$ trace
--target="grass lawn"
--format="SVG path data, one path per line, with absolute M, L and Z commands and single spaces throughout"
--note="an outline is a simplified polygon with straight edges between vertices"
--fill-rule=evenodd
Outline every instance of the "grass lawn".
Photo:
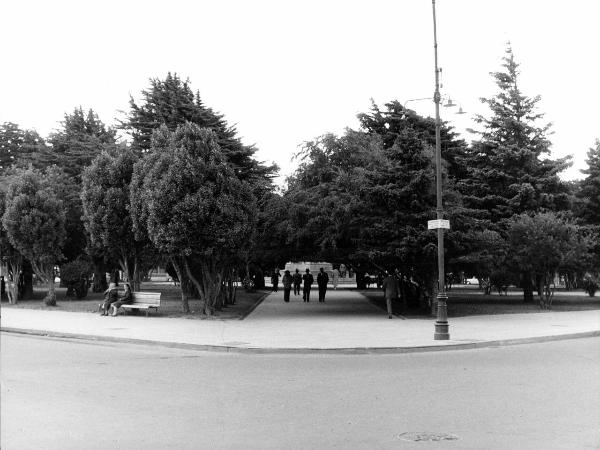
M 182 317 L 200 320 L 234 320 L 244 318 L 268 292 L 267 290 L 248 293 L 242 288 L 237 288 L 236 299 L 236 304 L 228 306 L 221 311 L 216 311 L 212 318 L 202 314 L 202 302 L 197 299 L 189 299 L 191 314 L 184 314 L 182 310 L 180 289 L 172 283 L 164 282 L 144 282 L 142 286 L 142 291 L 155 292 L 161 292 L 161 305 L 156 313 L 152 310 L 149 315 L 156 315 L 164 317 Z M 43 286 L 35 286 L 34 291 L 34 299 L 20 301 L 15 305 L 9 305 L 7 301 L 2 301 L 2 308 L 20 308 L 97 313 L 99 304 L 103 299 L 103 293 L 94 293 L 90 291 L 86 298 L 79 300 L 75 298 L 65 298 L 66 288 L 56 288 L 57 296 L 57 307 L 47 307 L 42 300 L 47 292 Z
M 474 315 L 510 314 L 531 313 L 542 313 L 547 311 L 540 309 L 536 303 L 523 304 L 523 295 L 521 290 L 516 288 L 509 289 L 508 295 L 500 295 L 496 292 L 486 296 L 475 286 L 459 286 L 451 289 L 448 293 L 447 311 L 449 317 L 460 317 Z M 600 309 L 600 296 L 591 297 L 582 290 L 572 291 L 557 290 L 554 294 L 551 311 L 575 311 Z M 382 292 L 378 288 L 360 291 L 369 298 L 372 303 L 385 310 L 386 307 Z M 426 312 L 419 309 L 408 309 L 405 316 L 426 316 Z M 400 312 L 400 304 L 392 306 L 395 312 Z M 533 297 L 537 301 L 537 295 Z
M 249 293 L 238 287 L 235 305 L 228 306 L 211 317 L 201 314 L 202 302 L 197 299 L 189 299 L 191 314 L 184 314 L 181 309 L 181 300 L 179 287 L 167 282 L 148 282 L 142 284 L 142 291 L 161 292 L 161 304 L 157 313 L 151 312 L 149 314 L 164 317 L 181 317 L 199 320 L 236 320 L 244 317 L 271 291 L 263 290 Z M 525 304 L 522 300 L 522 291 L 515 288 L 509 289 L 508 294 L 500 296 L 497 292 L 487 296 L 475 286 L 455 286 L 448 293 L 448 317 L 459 317 L 463 316 L 526 313 L 543 313 L 536 304 Z M 57 288 L 57 306 L 51 307 L 45 306 L 42 300 L 46 292 L 42 285 L 34 289 L 34 299 L 21 301 L 16 305 L 9 305 L 6 301 L 2 302 L 2 308 L 22 308 L 97 313 L 98 305 L 103 300 L 103 293 L 89 292 L 87 297 L 81 300 L 65 298 L 66 288 Z M 551 311 L 572 311 L 600 309 L 600 296 L 591 297 L 582 291 L 568 291 L 557 290 L 554 295 Z M 375 305 L 385 310 L 386 307 L 382 292 L 375 288 L 360 291 Z M 428 317 L 427 311 L 415 308 L 407 311 L 404 315 L 414 317 Z M 394 312 L 400 312 L 400 304 L 394 304 Z

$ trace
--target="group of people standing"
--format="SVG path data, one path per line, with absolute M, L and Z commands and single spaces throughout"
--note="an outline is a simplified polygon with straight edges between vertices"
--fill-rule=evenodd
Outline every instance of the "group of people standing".
M 292 275 L 289 270 L 285 270 L 282 281 L 284 292 L 284 301 L 289 302 L 292 288 L 293 286 L 295 296 L 299 295 L 301 287 L 302 285 L 303 302 L 310 302 L 310 295 L 312 286 L 314 283 L 314 278 L 307 267 L 305 274 L 301 275 L 299 269 L 296 269 L 295 273 Z M 319 294 L 319 302 L 325 302 L 325 297 L 329 280 L 329 275 L 324 270 L 324 268 L 320 268 L 317 278 L 317 282 Z M 278 291 L 278 287 L 280 275 L 279 270 L 276 270 L 271 279 L 274 293 Z
M 314 278 L 307 267 L 306 272 L 303 276 L 297 268 L 293 275 L 289 270 L 285 270 L 283 277 L 281 277 L 279 270 L 275 270 L 271 278 L 273 292 L 277 292 L 280 278 L 284 289 L 284 302 L 289 302 L 292 288 L 295 296 L 299 295 L 302 287 L 303 301 L 310 302 L 310 295 L 312 286 L 314 282 Z M 386 301 L 386 305 L 389 319 L 393 318 L 392 302 L 400 297 L 400 290 L 398 278 L 392 272 L 387 272 L 381 275 L 381 280 L 378 280 L 378 287 L 382 288 Z M 317 278 L 317 282 L 319 294 L 319 302 L 324 302 L 329 281 L 329 275 L 325 272 L 324 268 L 320 268 Z M 339 278 L 339 271 L 334 268 L 333 277 L 333 282 L 334 288 L 337 288 L 337 278 Z

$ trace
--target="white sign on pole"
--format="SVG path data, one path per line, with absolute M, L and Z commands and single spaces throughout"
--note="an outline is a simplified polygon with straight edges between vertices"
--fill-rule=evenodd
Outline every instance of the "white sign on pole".
M 428 230 L 434 229 L 438 229 L 442 228 L 443 229 L 450 229 L 450 224 L 449 220 L 439 219 L 435 219 L 437 220 L 429 220 L 428 223 Z

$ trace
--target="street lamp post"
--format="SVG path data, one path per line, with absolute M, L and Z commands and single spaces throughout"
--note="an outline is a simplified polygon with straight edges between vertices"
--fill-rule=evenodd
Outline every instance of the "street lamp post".
M 435 324 L 434 340 L 449 340 L 449 327 L 447 319 L 447 297 L 445 287 L 444 252 L 444 233 L 443 228 L 438 224 L 443 218 L 442 185 L 441 154 L 441 124 L 439 108 L 441 99 L 439 87 L 439 75 L 437 49 L 437 41 L 436 18 L 435 0 L 432 0 L 435 66 L 435 86 L 434 99 L 436 116 L 435 119 L 435 133 L 436 143 L 435 152 L 436 174 L 436 217 L 438 221 L 437 233 L 438 265 L 437 317 Z

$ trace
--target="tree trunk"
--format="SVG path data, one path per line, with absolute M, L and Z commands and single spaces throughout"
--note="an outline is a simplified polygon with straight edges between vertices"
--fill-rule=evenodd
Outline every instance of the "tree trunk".
M 106 280 L 106 269 L 103 261 L 100 258 L 94 257 L 92 258 L 93 264 L 93 280 L 92 291 L 96 293 L 101 292 L 105 292 L 108 287 Z
M 521 276 L 522 278 L 522 285 L 524 297 L 524 303 L 534 303 L 533 285 L 530 272 L 523 272 Z
M 175 259 L 177 258 L 172 257 L 171 262 L 177 274 L 179 281 L 181 294 L 182 310 L 187 315 L 190 311 L 188 296 L 188 281 L 187 275 L 183 271 L 180 263 Z
M 48 306 L 56 306 L 56 298 L 54 276 L 54 269 L 52 264 L 48 264 L 40 263 L 33 261 L 31 263 L 33 269 L 36 274 L 43 282 L 47 284 L 48 288 L 48 292 L 44 298 L 44 303 Z
M 11 259 L 9 263 L 10 267 L 11 276 L 5 278 L 6 284 L 6 293 L 8 297 L 9 304 L 16 304 L 20 298 L 19 295 L 19 289 L 21 273 L 22 273 L 23 261 L 22 257 L 19 256 Z
M 216 267 L 216 262 L 212 259 L 200 261 L 202 282 L 201 284 L 192 274 L 186 261 L 185 267 L 189 277 L 198 289 L 204 304 L 203 307 L 203 313 L 210 316 L 214 313 L 217 300 L 219 295 L 223 277 L 221 272 Z
M 236 273 L 235 271 L 231 271 L 230 274 L 228 281 L 228 303 L 232 305 L 236 304 L 236 299 L 237 285 L 234 280 Z
M 54 280 L 53 273 L 50 273 L 48 277 L 48 292 L 45 298 L 44 299 L 45 304 L 48 306 L 56 306 L 57 302 L 56 301 L 55 284 Z
M 539 296 L 540 300 L 540 308 L 545 309 L 551 309 L 552 298 L 554 293 L 551 285 L 553 281 L 554 275 L 553 273 L 551 274 L 546 273 L 543 277 L 542 280 L 541 292 Z
M 132 282 L 131 271 L 130 273 L 129 262 L 127 256 L 127 255 L 122 252 L 121 257 L 119 260 L 119 265 L 123 274 L 123 281 L 127 282 L 131 284 Z
M 134 292 L 136 292 L 140 291 L 141 287 L 141 282 L 140 280 L 141 276 L 139 268 L 140 268 L 139 259 L 136 254 L 134 257 L 133 264 L 133 271 L 132 288 Z
M 24 259 L 21 268 L 21 272 L 22 274 L 19 281 L 20 291 L 19 295 L 19 299 L 29 299 L 33 298 L 33 269 L 31 263 L 27 260 Z

